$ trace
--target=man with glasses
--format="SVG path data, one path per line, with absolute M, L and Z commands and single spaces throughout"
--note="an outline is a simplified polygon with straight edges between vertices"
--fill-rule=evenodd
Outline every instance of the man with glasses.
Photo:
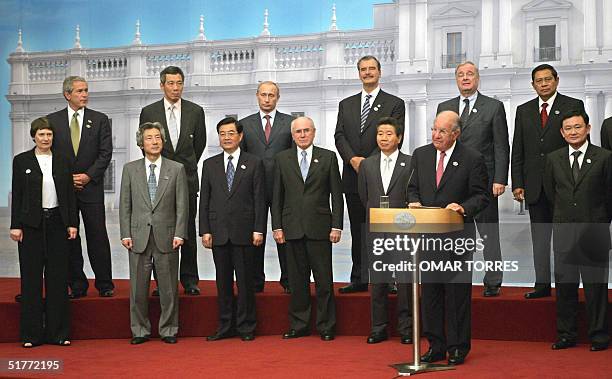
M 567 145 L 559 131 L 562 121 L 562 114 L 565 110 L 574 109 L 584 112 L 584 103 L 580 100 L 557 93 L 559 78 L 556 70 L 551 65 L 542 64 L 532 70 L 532 86 L 539 96 L 517 107 L 511 158 L 511 169 L 513 196 L 516 201 L 526 201 L 529 211 L 531 229 L 535 275 L 535 285 L 534 290 L 525 294 L 526 299 L 532 299 L 550 296 L 551 284 L 550 252 L 552 228 L 552 210 L 543 188 L 543 179 L 546 155 Z

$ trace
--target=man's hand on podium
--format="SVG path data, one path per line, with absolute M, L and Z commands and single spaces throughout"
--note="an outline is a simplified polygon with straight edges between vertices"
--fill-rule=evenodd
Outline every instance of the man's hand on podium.
M 465 213 L 464 208 L 460 205 L 456 203 L 450 203 L 444 208 L 449 209 L 455 211 L 462 215 L 466 214 Z

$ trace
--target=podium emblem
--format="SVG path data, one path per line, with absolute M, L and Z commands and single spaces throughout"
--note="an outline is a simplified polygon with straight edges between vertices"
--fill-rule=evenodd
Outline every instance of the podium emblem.
M 410 213 L 408 212 L 402 212 L 395 215 L 394 220 L 394 225 L 400 229 L 404 230 L 408 230 L 412 228 L 416 225 L 416 220 L 414 216 Z

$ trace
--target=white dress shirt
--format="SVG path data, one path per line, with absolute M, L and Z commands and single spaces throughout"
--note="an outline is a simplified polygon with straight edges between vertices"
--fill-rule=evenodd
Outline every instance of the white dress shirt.
M 261 124 L 262 124 L 262 129 L 265 133 L 266 120 L 264 117 L 267 115 L 263 111 L 260 110 L 259 112 Z M 274 109 L 274 110 L 267 114 L 268 116 L 269 114 L 270 118 L 270 124 L 272 128 L 276 115 L 276 109 Z
M 297 152 L 298 166 L 299 166 L 302 160 L 302 151 L 306 151 L 306 159 L 308 163 L 308 167 L 310 168 L 311 160 L 312 162 L 312 157 L 313 145 L 310 145 L 307 149 L 303 150 L 301 148 L 297 147 Z
M 399 154 L 399 149 L 398 149 L 388 156 L 381 152 L 381 156 L 380 169 L 381 177 L 385 194 L 387 193 L 388 189 L 392 176 Z M 390 159 L 389 164 L 387 168 L 387 160 Z
M 174 104 L 174 109 L 173 111 L 175 116 L 177 128 L 177 141 L 171 141 L 176 145 L 180 137 L 181 127 L 181 101 L 180 97 L 176 103 L 172 104 L 164 97 L 163 102 L 164 100 L 164 106 L 166 118 L 166 125 L 169 125 L 170 120 L 171 108 Z
M 468 97 L 463 97 L 465 96 L 460 95 L 459 102 L 459 115 L 462 115 L 465 105 L 464 100 L 467 99 L 469 100 L 469 113 L 467 114 L 471 113 L 474 107 L 476 100 L 478 96 L 478 91 L 475 92 L 475 93 Z
M 43 175 L 42 186 L 42 208 L 53 208 L 58 207 L 59 204 L 55 185 L 52 172 L 52 160 L 53 158 L 51 154 L 35 154 L 36 158 L 41 169 Z
M 227 170 L 229 159 L 228 159 L 231 154 L 232 158 L 232 163 L 234 167 L 235 171 L 237 171 L 238 167 L 238 163 L 241 151 L 239 147 L 232 153 L 230 154 L 224 151 L 223 155 L 224 159 L 224 169 L 227 174 Z
M 78 120 L 79 128 L 79 135 L 82 135 L 82 130 L 84 118 L 84 106 L 83 108 L 79 108 L 76 112 L 69 106 L 67 107 L 68 111 L 68 125 L 70 126 L 74 113 L 78 113 L 77 120 Z
M 542 100 L 542 98 L 540 97 L 538 97 L 539 109 L 539 113 L 541 113 L 542 109 L 542 105 L 543 103 L 547 103 L 548 105 L 546 109 L 547 114 L 550 115 L 550 111 L 552 108 L 557 95 L 557 92 L 556 92 L 546 101 Z
M 151 163 L 156 165 L 155 170 L 156 185 L 159 186 L 159 181 L 161 169 L 162 160 L 162 156 L 161 155 L 154 161 L 150 161 L 146 156 L 144 160 L 145 162 L 146 177 L 147 183 L 151 173 L 151 169 L 150 167 Z
M 363 109 L 363 108 L 366 97 L 366 95 L 371 95 L 371 97 L 369 100 L 371 110 L 375 105 L 374 103 L 377 96 L 380 91 L 380 87 L 378 85 L 376 88 L 369 93 L 368 93 L 363 89 L 362 88 L 361 95 L 361 101 L 360 114 Z
M 584 142 L 584 143 L 580 148 L 576 150 L 569 146 L 569 163 L 571 168 L 574 162 L 574 156 L 571 154 L 577 151 L 581 151 L 582 155 L 581 153 L 578 158 L 578 162 L 579 168 L 582 168 L 582 164 L 588 147 L 588 140 Z
M 444 170 L 445 170 L 456 145 L 456 140 L 451 147 L 447 150 L 445 151 L 445 155 L 443 163 Z M 436 152 L 436 159 L 434 169 L 434 171 L 437 171 L 437 166 L 440 159 L 441 152 L 438 149 Z

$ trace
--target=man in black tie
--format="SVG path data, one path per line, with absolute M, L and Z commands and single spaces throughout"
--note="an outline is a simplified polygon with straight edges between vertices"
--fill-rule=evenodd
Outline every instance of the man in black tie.
M 266 217 L 266 209 L 264 199 L 264 170 L 262 162 L 258 157 L 241 150 L 239 145 L 243 135 L 243 126 L 232 117 L 226 117 L 217 124 L 220 145 L 224 151 L 208 159 L 203 163 L 200 204 L 199 231 L 205 248 L 212 248 L 216 271 L 216 283 L 218 295 L 219 321 L 217 332 L 206 339 L 210 342 L 234 336 L 237 332 L 243 341 L 253 341 L 256 324 L 255 295 L 253 284 L 253 275 L 252 264 L 255 248 L 263 243 Z M 234 272 L 238 289 L 237 303 L 234 298 Z
M 591 128 L 588 122 L 588 116 L 581 110 L 568 110 L 562 117 L 561 135 L 569 145 L 547 155 L 544 178 L 544 188 L 553 213 L 553 236 L 555 279 L 556 286 L 557 340 L 552 346 L 553 350 L 564 349 L 575 346 L 577 337 L 578 290 L 581 276 L 583 282 L 588 320 L 588 335 L 591 341 L 591 351 L 606 350 L 610 340 L 608 328 L 608 272 L 610 241 L 610 222 L 612 218 L 612 153 L 590 143 L 587 139 Z
M 276 158 L 273 201 L 271 210 L 273 235 L 276 242 L 280 244 L 286 243 L 287 260 L 291 293 L 289 308 L 290 330 L 283 335 L 284 340 L 310 335 L 311 302 L 310 297 L 310 280 L 311 270 L 314 277 L 316 292 L 316 327 L 322 340 L 329 341 L 334 339 L 336 321 L 331 252 L 333 243 L 339 242 L 343 224 L 343 205 L 341 183 L 336 154 L 332 151 L 314 146 L 315 128 L 313 121 L 307 117 L 299 117 L 291 123 L 292 136 L 296 146 L 278 154 Z
M 290 148 L 292 144 L 290 124 L 294 117 L 277 111 L 276 106 L 280 96 L 279 86 L 271 81 L 266 81 L 259 84 L 256 95 L 260 111 L 239 121 L 244 127 L 241 149 L 262 159 L 265 171 L 265 194 L 266 214 L 272 203 L 274 172 L 274 158 L 280 152 Z M 255 292 L 262 292 L 265 284 L 264 262 L 266 235 L 264 234 L 263 243 L 254 250 L 254 264 L 253 271 Z M 286 263 L 285 244 L 276 244 L 280 270 L 280 283 L 286 293 L 290 292 Z
M 444 237 L 455 240 L 475 238 L 474 217 L 488 206 L 490 199 L 487 171 L 483 156 L 477 151 L 469 148 L 457 141 L 461 133 L 460 116 L 452 111 L 444 111 L 436 116 L 432 130 L 432 144 L 415 149 L 411 162 L 412 175 L 408 187 L 409 207 L 425 206 L 440 207 L 453 210 L 464 216 L 464 230 L 447 234 Z M 445 359 L 448 351 L 448 364 L 462 364 L 471 348 L 471 272 L 466 270 L 465 262 L 472 260 L 472 252 L 468 251 L 461 255 L 452 251 L 421 251 L 422 259 L 442 257 L 443 262 L 460 263 L 462 270 L 454 276 L 437 273 L 423 273 L 422 295 L 423 309 L 423 332 L 430 344 L 428 352 L 421 358 L 423 362 L 433 362 Z
M 479 81 L 479 70 L 473 63 L 468 61 L 457 66 L 455 73 L 457 85 L 461 95 L 438 105 L 437 114 L 448 109 L 461 115 L 462 128 L 459 141 L 468 147 L 481 152 L 485 158 L 492 196 L 492 200 L 487 208 L 476 216 L 476 221 L 479 233 L 486 237 L 483 252 L 485 261 L 490 261 L 494 262 L 502 260 L 499 233 L 498 197 L 504 193 L 507 184 L 510 153 L 506 115 L 503 103 L 496 99 L 483 95 L 478 91 Z M 484 279 L 484 297 L 499 296 L 503 276 L 503 271 L 487 270 Z
M 334 134 L 336 147 L 344 163 L 342 178 L 343 191 L 345 195 L 349 216 L 352 240 L 351 245 L 352 267 L 349 285 L 341 288 L 339 293 L 363 292 L 368 290 L 368 283 L 367 270 L 361 265 L 362 257 L 366 256 L 362 248 L 364 242 L 362 228 L 365 228 L 366 211 L 359 197 L 357 179 L 360 163 L 377 150 L 376 137 L 376 126 L 379 119 L 383 117 L 392 117 L 397 119 L 403 131 L 405 115 L 404 100 L 380 90 L 379 83 L 381 72 L 380 62 L 373 56 L 363 56 L 357 63 L 359 77 L 363 85 L 362 91 L 341 101 L 339 107 L 336 129 Z
M 202 107 L 188 100 L 182 99 L 185 77 L 181 69 L 175 66 L 169 66 L 160 72 L 160 88 L 165 95 L 162 99 L 143 108 L 140 115 L 140 124 L 147 122 L 161 122 L 168 142 L 163 145 L 162 156 L 183 164 L 186 171 L 189 190 L 189 202 L 188 233 L 187 237 L 180 249 L 180 281 L 187 295 L 199 295 L 200 291 L 197 285 L 199 280 L 197 265 L 197 237 L 195 227 L 195 220 L 197 213 L 198 176 L 197 165 L 202 155 L 206 145 L 206 135 L 205 116 Z M 159 292 L 155 288 L 154 295 L 158 296 Z
M 63 94 L 68 103 L 68 107 L 47 116 L 55 131 L 53 149 L 71 158 L 74 169 L 73 177 L 77 200 L 77 207 L 80 212 L 85 229 L 88 257 L 95 276 L 95 286 L 101 297 L 111 297 L 114 293 L 114 285 L 112 281 L 111 253 L 106 224 L 104 198 L 104 175 L 112 156 L 112 140 L 110 122 L 106 115 L 88 108 L 88 85 L 84 78 L 69 75 L 63 82 Z M 70 297 L 74 299 L 86 296 L 89 285 L 83 270 L 83 259 L 80 234 L 71 243 L 69 275 Z
M 548 64 L 542 64 L 532 70 L 532 86 L 539 96 L 519 106 L 516 111 L 515 125 L 511 156 L 511 168 L 513 195 L 516 201 L 525 201 L 528 205 L 530 219 L 535 273 L 535 289 L 524 296 L 528 299 L 550 296 L 551 288 L 550 248 L 552 229 L 552 211 L 543 188 L 543 177 L 546 154 L 568 145 L 557 131 L 561 128 L 561 112 L 570 109 L 584 110 L 583 101 L 557 93 L 559 78 L 556 70 Z

